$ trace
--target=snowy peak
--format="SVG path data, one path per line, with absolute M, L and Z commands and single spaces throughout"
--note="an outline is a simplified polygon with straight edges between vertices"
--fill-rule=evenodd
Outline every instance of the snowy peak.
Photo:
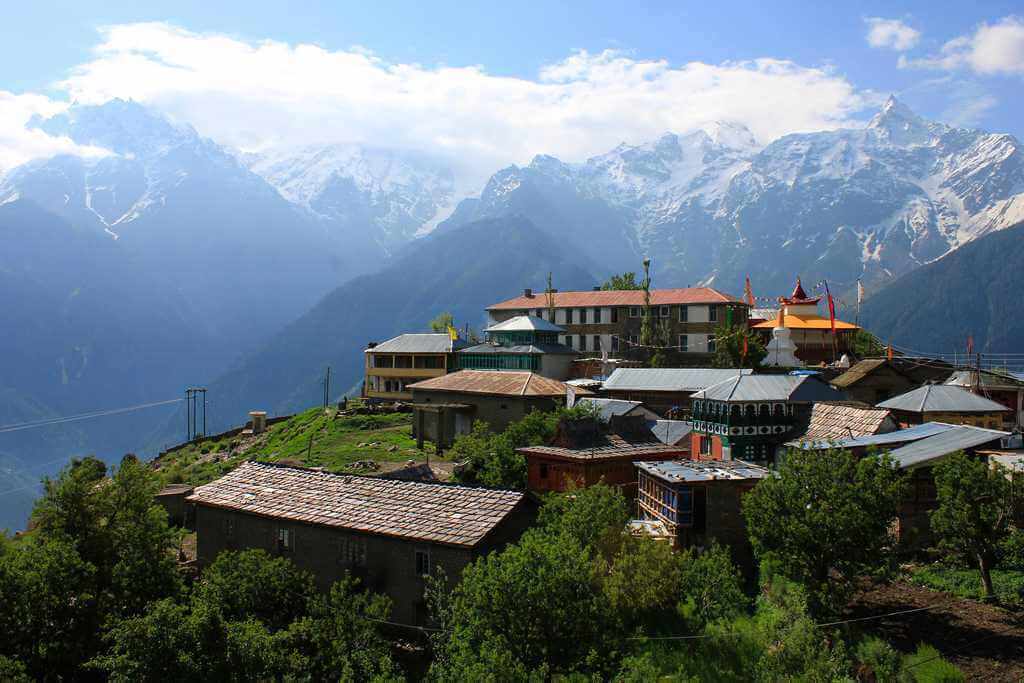
M 760 147 L 752 132 L 743 124 L 731 121 L 715 121 L 702 126 L 702 130 L 716 146 L 741 152 L 752 153 L 757 151 Z
M 880 111 L 872 118 L 867 127 L 868 131 L 874 133 L 883 141 L 902 146 L 928 144 L 934 140 L 933 126 L 917 115 L 893 95 L 890 95 Z

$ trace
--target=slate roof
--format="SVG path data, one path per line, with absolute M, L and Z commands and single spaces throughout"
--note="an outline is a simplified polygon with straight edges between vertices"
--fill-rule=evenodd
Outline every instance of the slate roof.
M 526 354 L 551 354 L 578 355 L 577 351 L 564 344 L 551 344 L 545 343 L 509 346 L 503 346 L 486 342 L 461 349 L 459 353 Z
M 803 439 L 797 439 L 787 442 L 787 446 L 813 450 L 834 447 L 849 449 L 874 446 L 878 447 L 909 443 L 952 429 L 956 426 L 937 422 L 927 422 L 922 424 L 882 434 L 868 435 L 851 438 L 839 438 L 832 440 L 821 440 L 814 442 Z
M 521 316 L 517 316 L 491 326 L 486 329 L 487 332 L 509 332 L 520 331 L 553 332 L 558 333 L 565 332 L 565 328 L 555 324 L 536 316 L 526 315 Z
M 247 462 L 214 482 L 196 488 L 187 501 L 208 506 L 239 511 L 265 517 L 346 529 L 368 533 L 466 547 L 474 547 L 510 513 L 523 498 L 524 493 L 339 474 L 263 463 Z
M 656 462 L 638 462 L 635 466 L 654 477 L 674 483 L 698 482 L 718 480 L 759 480 L 769 476 L 770 471 L 766 468 L 740 460 L 722 461 L 675 460 Z
M 555 308 L 617 306 L 644 306 L 644 290 L 603 290 L 601 291 L 566 291 L 553 293 Z M 650 305 L 733 303 L 742 303 L 740 300 L 709 287 L 695 287 L 693 288 L 661 289 L 650 289 Z M 539 290 L 532 297 L 520 296 L 491 305 L 487 310 L 530 309 L 547 308 L 547 294 Z
M 926 412 L 956 412 L 960 413 L 983 412 L 1009 412 L 1008 408 L 989 399 L 977 395 L 958 386 L 948 385 L 928 384 L 877 404 L 881 408 L 919 413 Z
M 411 389 L 506 396 L 536 396 L 553 397 L 566 395 L 566 384 L 531 372 L 523 371 L 463 370 L 425 380 L 406 386 Z M 573 389 L 578 396 L 590 394 L 588 390 L 577 388 Z
M 753 374 L 751 369 L 686 368 L 676 369 L 633 368 L 616 368 L 604 383 L 605 390 L 654 391 L 679 392 L 684 391 L 699 391 L 741 374 Z
M 887 364 L 887 359 L 866 359 L 860 361 L 831 381 L 831 385 L 841 388 L 849 387 L 863 379 L 880 367 Z M 894 371 L 899 372 L 894 367 Z
M 664 458 L 689 456 L 689 447 L 668 446 L 658 441 L 630 442 L 612 433 L 605 442 L 584 448 L 569 448 L 554 446 L 533 446 L 517 449 L 517 452 L 527 455 L 551 456 L 590 461 L 627 459 L 632 460 L 642 460 L 646 458 Z
M 877 408 L 858 402 L 833 402 L 816 402 L 812 408 L 807 430 L 799 439 L 807 441 L 828 441 L 877 434 L 883 432 L 890 432 L 896 430 L 896 425 L 888 410 Z
M 833 388 L 814 375 L 740 375 L 693 394 L 692 398 L 730 402 L 787 401 L 810 403 L 821 401 L 833 401 L 846 399 L 845 394 Z
M 1008 432 L 985 429 L 966 425 L 952 425 L 950 429 L 906 445 L 889 452 L 899 468 L 903 469 L 923 465 L 960 450 L 978 447 L 1009 436 Z
M 651 420 L 647 423 L 653 434 L 659 441 L 668 445 L 678 445 L 682 440 L 687 439 L 692 431 L 693 426 L 691 422 L 678 420 L 659 420 Z
M 612 416 L 620 416 L 633 413 L 642 414 L 653 419 L 658 418 L 657 414 L 644 407 L 643 403 L 638 401 L 630 401 L 617 399 L 586 397 L 578 400 L 575 405 L 592 405 L 597 409 L 599 419 L 606 422 L 610 420 Z
M 452 341 L 448 333 L 410 333 L 400 335 L 365 350 L 366 353 L 447 353 L 464 347 L 466 343 L 461 340 Z

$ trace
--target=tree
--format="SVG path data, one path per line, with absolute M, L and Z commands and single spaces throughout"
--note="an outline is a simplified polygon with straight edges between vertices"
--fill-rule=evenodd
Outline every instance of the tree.
M 856 358 L 862 358 L 882 356 L 885 352 L 885 348 L 873 334 L 863 329 L 858 329 L 852 336 L 850 344 L 851 351 Z
M 710 547 L 702 551 L 691 548 L 679 554 L 679 593 L 681 597 L 678 609 L 687 622 L 703 625 L 721 619 L 733 619 L 747 611 L 750 601 L 743 591 L 743 577 L 733 562 L 728 548 L 712 543 Z
M 620 275 L 618 274 L 613 275 L 601 285 L 601 290 L 638 290 L 642 288 L 636 281 L 636 272 L 625 272 Z
M 454 319 L 452 313 L 448 312 L 442 312 L 430 321 L 429 326 L 432 332 L 439 333 L 448 333 L 449 329 L 454 326 Z
M 715 350 L 712 362 L 715 368 L 759 368 L 767 354 L 764 344 L 759 335 L 747 327 L 729 324 L 722 324 L 717 327 L 714 335 L 715 343 Z M 746 343 L 746 350 L 744 353 L 744 339 Z
M 973 458 L 958 451 L 933 467 L 939 507 L 931 513 L 930 524 L 941 545 L 958 553 L 969 561 L 977 564 L 986 598 L 995 596 L 990 572 L 997 560 L 1001 543 L 1009 536 L 1013 510 L 1012 484 L 1000 466 L 992 468 L 982 459 Z
M 905 479 L 887 456 L 857 459 L 847 451 L 835 450 L 816 452 L 795 449 L 790 451 L 774 476 L 763 480 L 745 497 L 743 509 L 751 542 L 758 557 L 774 566 L 782 575 L 805 586 L 808 590 L 811 609 L 814 614 L 834 614 L 845 605 L 855 577 L 888 569 L 893 539 L 889 529 L 904 491 Z

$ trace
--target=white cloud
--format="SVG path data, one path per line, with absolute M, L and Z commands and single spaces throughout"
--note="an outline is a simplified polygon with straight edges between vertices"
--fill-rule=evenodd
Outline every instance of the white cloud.
M 79 146 L 66 137 L 54 137 L 36 129 L 28 128 L 27 124 L 35 114 L 44 117 L 52 116 L 66 109 L 66 104 L 54 101 L 44 95 L 30 94 L 16 94 L 6 91 L 0 90 L 0 174 L 10 168 L 34 158 L 64 153 L 69 153 L 87 156 L 104 155 L 105 151 L 94 148 Z
M 1010 15 L 993 24 L 982 23 L 971 35 L 960 36 L 945 43 L 939 53 L 925 58 L 910 60 L 901 57 L 899 65 L 903 67 L 933 68 L 947 70 L 968 69 L 982 75 L 1015 74 L 1024 74 L 1024 20 Z
M 58 86 L 74 101 L 99 104 L 114 97 L 133 98 L 193 124 L 204 135 L 247 150 L 329 142 L 348 142 L 427 151 L 451 159 L 467 180 L 475 182 L 504 164 L 526 162 L 536 153 L 550 153 L 571 161 L 606 151 L 621 141 L 642 142 L 669 130 L 684 132 L 716 119 L 744 122 L 762 142 L 787 133 L 848 126 L 852 115 L 876 101 L 874 95 L 856 90 L 844 77 L 827 68 L 810 68 L 776 58 L 714 64 L 694 62 L 675 67 L 662 60 L 639 60 L 614 51 L 574 53 L 563 61 L 544 67 L 535 79 L 494 76 L 479 66 L 427 66 L 390 63 L 362 48 L 332 51 L 313 45 L 270 41 L 248 42 L 222 35 L 193 33 L 165 23 L 108 26 L 92 60 L 75 68 Z
M 900 51 L 905 51 L 914 47 L 920 41 L 921 33 L 898 19 L 888 19 L 877 17 L 864 19 L 868 26 L 868 32 L 866 38 L 869 45 L 876 48 L 888 48 Z

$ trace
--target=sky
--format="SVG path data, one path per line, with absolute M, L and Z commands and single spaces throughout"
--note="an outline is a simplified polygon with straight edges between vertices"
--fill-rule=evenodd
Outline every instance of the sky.
M 31 159 L 60 152 L 103 154 L 26 126 L 31 116 L 57 114 L 74 102 L 96 105 L 116 96 L 142 102 L 224 144 L 255 152 L 289 151 L 309 144 L 348 143 L 426 152 L 447 160 L 474 178 L 545 152 L 575 162 L 623 143 L 639 144 L 669 130 L 684 133 L 720 119 L 745 124 L 762 144 L 788 133 L 862 125 L 891 93 L 927 119 L 1024 136 L 1024 9 L 1019 2 L 896 3 L 682 2 L 314 2 L 196 1 L 83 3 L 39 1 L 6 5 L 0 45 L 0 172 Z

